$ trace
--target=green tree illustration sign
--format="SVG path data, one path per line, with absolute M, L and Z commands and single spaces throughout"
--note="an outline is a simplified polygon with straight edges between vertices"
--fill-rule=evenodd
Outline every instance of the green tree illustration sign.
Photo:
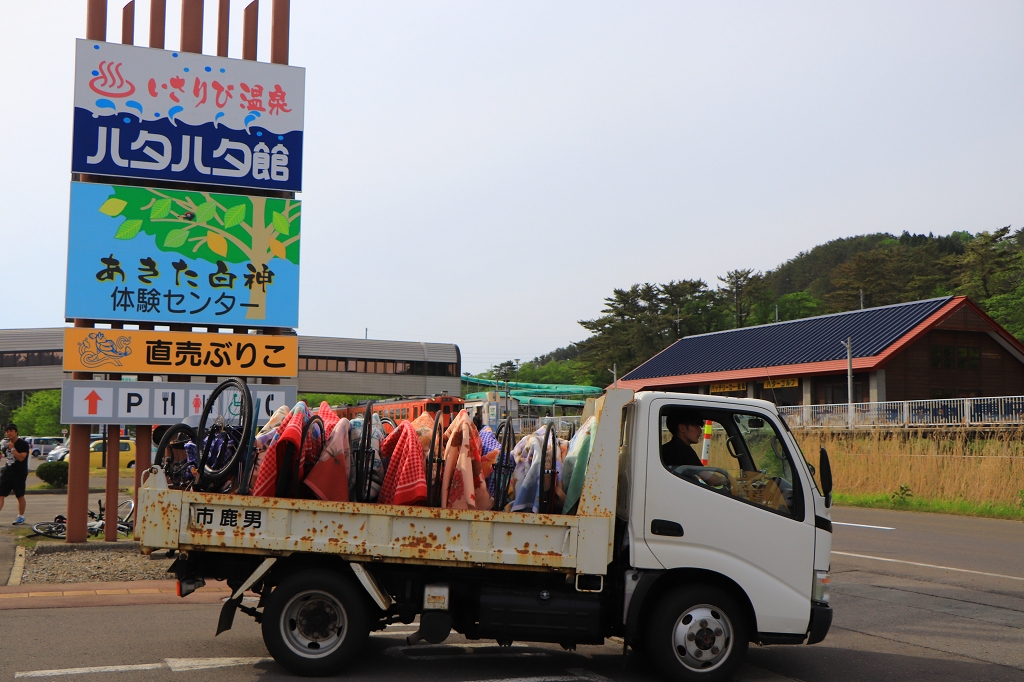
M 261 320 L 266 318 L 266 273 L 272 272 L 271 261 L 276 258 L 298 265 L 299 257 L 301 202 L 291 199 L 285 199 L 114 185 L 112 194 L 99 208 L 100 213 L 113 217 L 121 216 L 125 218 L 116 229 L 115 240 L 133 240 L 141 233 L 155 237 L 155 246 L 162 251 L 178 253 L 190 259 L 200 259 L 213 263 L 245 264 L 243 273 L 249 277 L 249 298 L 246 319 Z M 261 282 L 262 286 L 252 286 L 252 279 Z

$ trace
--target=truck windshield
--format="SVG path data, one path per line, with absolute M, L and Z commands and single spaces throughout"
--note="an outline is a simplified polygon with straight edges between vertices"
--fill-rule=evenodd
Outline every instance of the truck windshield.
M 694 410 L 678 406 L 667 406 L 661 410 L 661 437 L 660 454 L 662 463 L 669 471 L 685 480 L 772 512 L 803 520 L 803 499 L 798 476 L 794 475 L 794 462 L 782 434 L 772 420 L 762 415 L 739 410 L 721 409 Z
M 797 454 L 807 467 L 811 475 L 812 484 L 819 493 L 821 489 L 817 479 L 818 475 L 816 467 L 809 462 L 803 452 L 798 440 L 788 425 L 784 417 L 780 414 L 778 416 L 785 429 L 789 434 L 795 450 Z

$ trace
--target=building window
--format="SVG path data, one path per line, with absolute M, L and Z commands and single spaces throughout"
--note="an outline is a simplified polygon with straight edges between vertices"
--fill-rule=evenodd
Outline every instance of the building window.
M 950 369 L 954 367 L 955 347 L 951 345 L 932 345 L 930 351 L 930 364 L 932 369 Z
M 63 357 L 62 351 L 28 351 L 26 352 L 8 352 L 0 353 L 0 367 L 54 366 L 58 365 L 62 365 Z
M 957 347 L 957 369 L 970 370 L 976 370 L 980 369 L 980 349 L 975 347 Z
M 305 356 L 298 359 L 298 367 L 299 371 L 342 372 L 387 374 L 406 374 L 447 377 L 459 377 L 459 368 L 457 363 L 425 362 L 409 362 L 401 361 L 311 357 Z M 60 352 L 47 351 L 35 353 L 0 353 L 0 366 L 26 366 L 30 364 L 62 364 L 62 356 Z
M 951 369 L 955 368 L 959 370 L 980 370 L 980 349 L 976 347 L 960 347 L 949 345 L 933 345 L 930 349 L 930 365 L 932 369 Z

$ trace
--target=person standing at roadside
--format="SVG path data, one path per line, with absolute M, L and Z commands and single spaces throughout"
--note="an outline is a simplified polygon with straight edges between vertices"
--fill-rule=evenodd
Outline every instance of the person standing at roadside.
M 19 525 L 25 522 L 24 515 L 26 508 L 25 491 L 28 472 L 28 462 L 29 446 L 24 440 L 20 439 L 16 425 L 12 423 L 7 425 L 5 429 L 6 441 L 1 453 L 3 466 L 0 470 L 0 510 L 2 510 L 6 498 L 12 491 L 17 499 L 18 507 L 18 515 L 12 525 Z

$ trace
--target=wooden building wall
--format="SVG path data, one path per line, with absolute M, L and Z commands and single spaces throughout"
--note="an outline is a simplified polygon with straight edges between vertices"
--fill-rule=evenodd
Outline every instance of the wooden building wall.
M 987 333 L 975 330 L 950 328 L 944 325 L 930 332 L 890 360 L 885 366 L 886 400 L 897 400 L 1024 395 L 1024 365 Z M 953 351 L 952 366 L 944 359 L 951 347 Z

